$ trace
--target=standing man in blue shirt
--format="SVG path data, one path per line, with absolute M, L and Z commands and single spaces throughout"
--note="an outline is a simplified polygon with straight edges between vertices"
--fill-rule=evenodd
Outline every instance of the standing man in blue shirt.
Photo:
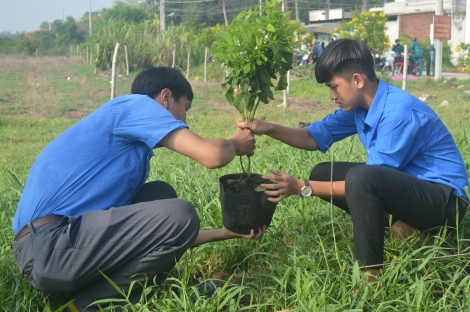
M 390 228 L 393 235 L 407 237 L 413 234 L 416 229 L 425 233 L 445 225 L 454 226 L 463 219 L 467 206 L 464 188 L 469 184 L 463 159 L 449 131 L 431 108 L 410 94 L 376 78 L 373 58 L 368 48 L 360 41 L 341 39 L 329 44 L 318 61 L 315 70 L 316 80 L 330 87 L 330 97 L 340 107 L 335 112 L 305 128 L 289 128 L 259 120 L 249 123 L 238 120 L 239 127 L 251 129 L 257 135 L 265 134 L 296 148 L 326 153 L 334 143 L 352 135 L 357 134 L 367 153 L 367 163 L 335 162 L 320 163 L 313 168 L 308 180 L 298 179 L 272 168 L 272 174 L 262 178 L 276 180 L 279 184 L 263 184 L 271 201 L 280 201 L 289 196 L 296 194 L 306 197 L 312 195 L 328 201 L 333 197 L 333 204 L 351 215 L 354 233 L 354 256 L 369 274 L 369 280 L 374 280 L 379 272 L 378 268 L 383 264 L 384 230 L 385 224 L 384 211 L 390 213 L 395 221 Z
M 208 168 L 224 167 L 237 155 L 253 155 L 255 140 L 250 130 L 239 130 L 226 139 L 204 139 L 187 128 L 186 115 L 191 106 L 193 94 L 190 84 L 177 70 L 167 67 L 152 67 L 138 74 L 132 85 L 132 95 L 125 95 L 105 103 L 94 112 L 59 135 L 39 154 L 30 171 L 13 222 L 14 239 L 12 250 L 21 273 L 32 286 L 47 293 L 58 294 L 72 293 L 74 300 L 71 311 L 94 311 L 98 309 L 95 305 L 89 307 L 96 299 L 119 298 L 119 294 L 100 272 L 106 275 L 126 293 L 135 280 L 130 300 L 137 303 L 142 293 L 139 288 L 146 280 L 161 283 L 188 248 L 214 241 L 240 237 L 257 239 L 266 231 L 265 227 L 248 235 L 240 235 L 225 229 L 199 231 L 199 219 L 195 208 L 190 202 L 177 198 L 175 188 L 161 180 L 146 183 L 149 173 L 150 161 L 154 148 L 165 147 L 195 160 Z
M 420 45 L 417 41 L 416 37 L 413 37 L 412 40 L 412 44 L 410 47 L 409 52 L 410 52 L 413 59 L 418 63 L 419 67 L 419 76 L 422 76 L 423 66 L 423 58 L 424 56 L 423 51 Z

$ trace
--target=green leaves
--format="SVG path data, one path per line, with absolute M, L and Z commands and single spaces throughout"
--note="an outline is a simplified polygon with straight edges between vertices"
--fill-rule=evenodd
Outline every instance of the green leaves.
M 224 64 L 230 71 L 228 76 L 222 83 L 227 101 L 241 113 L 244 120 L 253 120 L 257 107 L 260 102 L 267 104 L 274 97 L 271 89 L 284 90 L 287 86 L 286 74 L 292 67 L 293 52 L 291 46 L 294 41 L 294 34 L 299 28 L 298 24 L 289 22 L 289 13 L 285 13 L 280 10 L 280 0 L 267 0 L 260 16 L 258 9 L 240 13 L 232 22 L 227 29 L 215 34 L 218 39 L 214 43 L 213 53 L 215 59 Z
M 271 32 L 275 32 L 276 31 L 273 25 L 269 24 L 266 26 L 266 30 Z

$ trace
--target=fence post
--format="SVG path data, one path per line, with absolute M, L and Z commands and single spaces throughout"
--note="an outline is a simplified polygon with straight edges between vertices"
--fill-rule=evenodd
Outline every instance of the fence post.
M 88 64 L 89 60 L 89 53 L 88 46 L 86 46 L 86 64 Z
M 176 52 L 176 48 L 174 43 L 173 46 L 173 53 L 172 68 L 176 67 L 175 66 L 175 62 Z
M 208 51 L 208 47 L 206 47 L 205 50 L 204 66 L 204 82 L 208 81 L 207 80 L 207 63 Z
M 287 86 L 285 90 L 283 90 L 283 106 L 284 108 L 288 108 L 289 107 L 288 98 L 289 89 L 290 79 L 290 71 L 288 71 L 287 74 Z
M 190 62 L 190 53 L 191 49 L 189 46 L 188 51 L 187 64 L 187 68 L 186 79 L 189 80 L 189 76 Z
M 127 46 L 125 46 L 125 52 L 126 68 L 126 75 L 128 78 L 129 74 L 129 66 L 128 59 Z
M 408 46 L 406 45 L 404 45 L 404 57 L 403 74 L 403 81 L 402 90 L 406 90 L 407 78 L 408 60 Z
M 116 44 L 113 57 L 112 66 L 112 71 L 111 90 L 111 100 L 114 99 L 115 95 L 115 88 L 116 70 L 116 61 L 119 48 L 119 43 L 116 43 Z
M 38 49 L 36 47 L 36 61 L 38 57 Z
M 92 59 L 93 56 L 91 48 L 90 50 L 90 54 L 89 65 L 92 65 L 92 61 L 93 57 Z

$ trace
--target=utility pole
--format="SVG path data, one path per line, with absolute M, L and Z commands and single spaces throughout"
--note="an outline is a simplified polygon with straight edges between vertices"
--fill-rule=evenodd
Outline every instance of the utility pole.
M 442 78 L 442 41 L 436 38 L 435 43 L 435 53 L 436 57 L 435 62 L 435 68 L 434 72 L 435 76 L 435 80 L 438 80 Z M 436 15 L 442 15 L 443 5 L 443 0 L 437 0 L 436 13 Z
M 49 31 L 51 31 L 51 23 L 49 19 Z
M 326 0 L 325 16 L 325 20 L 328 21 L 329 19 L 330 2 L 330 1 L 331 0 Z
M 262 0 L 259 0 L 259 15 L 263 14 L 261 13 L 262 11 Z
M 65 22 L 65 11 L 63 7 L 63 22 Z
M 160 0 L 160 19 L 161 31 L 163 38 L 165 34 L 165 27 L 166 29 L 165 20 L 165 0 Z
M 364 12 L 368 10 L 368 0 L 362 0 L 362 11 Z
M 299 21 L 299 15 L 298 4 L 298 0 L 295 0 L 295 7 L 296 21 Z
M 91 0 L 89 2 L 89 34 L 91 38 L 92 34 L 92 21 L 91 17 L 92 19 L 91 14 Z

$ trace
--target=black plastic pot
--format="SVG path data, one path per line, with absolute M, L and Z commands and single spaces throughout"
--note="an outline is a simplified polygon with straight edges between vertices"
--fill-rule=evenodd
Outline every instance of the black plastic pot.
M 224 226 L 231 231 L 242 234 L 249 234 L 252 228 L 255 230 L 255 234 L 264 224 L 268 227 L 271 223 L 272 219 L 277 203 L 274 203 L 267 200 L 268 196 L 262 191 L 258 192 L 253 190 L 253 193 L 235 194 L 226 192 L 224 185 L 228 179 L 239 179 L 242 174 L 229 174 L 223 176 L 219 179 L 220 193 L 220 199 L 222 211 L 222 217 Z M 250 176 L 260 176 L 262 175 L 253 173 Z

